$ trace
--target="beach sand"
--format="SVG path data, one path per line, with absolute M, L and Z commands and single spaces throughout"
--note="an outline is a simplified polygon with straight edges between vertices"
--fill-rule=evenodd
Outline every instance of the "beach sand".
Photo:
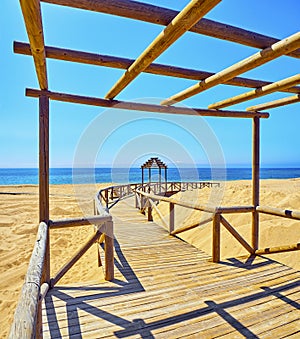
M 38 187 L 31 185 L 22 186 L 0 186 L 0 206 L 1 210 L 0 231 L 0 324 L 0 338 L 6 337 L 9 331 L 25 274 L 35 241 L 38 224 Z M 50 190 L 50 216 L 52 220 L 64 218 L 78 217 L 87 214 L 93 214 L 93 195 L 97 189 L 110 185 L 103 184 L 96 186 L 76 186 L 76 194 L 72 185 L 51 185 Z M 50 235 L 51 249 L 51 273 L 55 273 L 93 231 L 92 225 L 75 228 L 68 228 L 63 230 L 52 230 Z M 300 179 L 291 179 L 287 180 L 261 180 L 261 205 L 268 205 L 274 207 L 300 210 Z M 300 221 L 291 220 L 262 214 L 261 220 L 260 247 L 269 247 L 281 245 L 294 244 L 300 241 Z M 82 281 L 103 281 L 102 269 L 97 267 L 97 252 L 94 245 L 62 279 L 60 283 L 66 283 Z M 239 205 L 251 205 L 251 183 L 247 181 L 226 182 L 224 196 L 220 202 L 222 206 Z M 211 223 L 181 234 L 183 239 L 211 254 Z M 226 230 L 222 230 L 222 246 L 221 257 L 235 257 L 240 255 L 247 254 L 239 244 Z M 228 215 L 227 219 L 250 243 L 251 213 Z M 175 211 L 175 227 L 181 227 L 198 221 L 206 217 L 199 213 L 176 206 Z M 179 193 L 174 197 L 188 201 L 198 201 L 203 204 L 210 200 L 211 189 L 204 189 Z M 300 251 L 273 255 L 268 257 L 300 270 Z M 75 195 L 82 195 L 84 204 L 83 211 L 79 206 Z M 165 216 L 169 205 L 162 203 L 158 207 Z M 213 197 L 218 196 L 220 190 L 214 192 Z M 154 214 L 155 221 L 160 222 L 158 216 Z

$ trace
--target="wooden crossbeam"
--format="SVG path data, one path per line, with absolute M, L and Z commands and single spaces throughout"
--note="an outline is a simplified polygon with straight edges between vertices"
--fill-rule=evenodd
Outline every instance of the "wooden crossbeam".
M 256 53 L 245 59 L 215 74 L 179 93 L 163 101 L 162 104 L 166 105 L 170 105 L 176 102 L 181 101 L 201 92 L 217 85 L 222 84 L 232 78 L 238 75 L 257 67 L 262 65 L 272 60 L 288 53 L 300 47 L 300 31 L 291 36 L 278 42 L 267 48 L 261 51 Z
M 257 206 L 256 209 L 258 212 L 271 215 L 287 218 L 291 219 L 300 220 L 300 211 L 284 210 L 267 206 Z
M 211 110 L 207 109 L 181 107 L 165 106 L 153 104 L 138 103 L 104 99 L 63 93 L 48 91 L 42 91 L 35 89 L 26 89 L 26 96 L 38 98 L 42 95 L 48 96 L 51 100 L 74 103 L 110 108 L 130 110 L 159 113 L 176 114 L 188 115 L 203 116 L 222 117 L 245 118 L 252 118 L 256 116 L 262 118 L 268 118 L 270 114 L 266 113 L 256 112 L 234 111 Z
M 122 69 L 127 69 L 134 61 L 134 59 L 125 58 L 99 54 L 73 50 L 47 46 L 45 45 L 46 57 L 49 58 L 92 65 Z M 153 74 L 193 80 L 202 80 L 215 74 L 215 73 L 199 70 L 177 67 L 176 66 L 153 63 L 142 72 Z M 239 86 L 249 88 L 256 88 L 268 85 L 273 83 L 267 81 L 252 79 L 241 77 L 235 77 L 224 84 L 228 85 Z M 30 44 L 15 41 L 13 47 L 15 53 L 27 55 L 31 55 Z M 298 87 L 292 87 L 281 89 L 279 90 L 283 92 L 294 93 L 300 93 L 300 86 Z
M 281 80 L 265 86 L 260 87 L 254 90 L 226 99 L 210 105 L 207 107 L 210 109 L 218 109 L 230 106 L 236 104 L 262 96 L 296 85 L 300 83 L 300 74 L 298 74 L 282 80 Z
M 132 81 L 144 70 L 160 55 L 176 41 L 180 37 L 187 31 L 208 12 L 222 0 L 192 0 L 168 25 L 146 49 L 141 54 L 108 92 L 104 98 L 113 99 Z
M 42 0 L 43 2 L 87 10 L 115 15 L 151 23 L 161 25 L 167 26 L 170 22 L 178 13 L 178 11 L 136 1 L 122 0 Z M 207 35 L 216 38 L 229 41 L 256 48 L 263 49 L 270 46 L 280 40 L 278 39 L 264 35 L 237 27 L 203 18 L 189 29 L 191 31 L 198 34 Z M 300 50 L 297 50 L 290 53 L 289 56 L 300 58 Z
M 286 105 L 295 103 L 300 102 L 300 96 L 299 94 L 297 95 L 288 97 L 280 99 L 274 101 L 261 104 L 253 106 L 251 106 L 246 109 L 247 111 L 251 111 L 253 112 L 263 110 L 270 109 Z
M 42 21 L 40 4 L 40 0 L 20 0 L 20 3 L 29 40 L 34 61 L 37 76 L 40 88 L 44 90 L 44 89 L 48 89 L 47 71 L 46 64 L 46 56 L 44 46 L 44 38 Z

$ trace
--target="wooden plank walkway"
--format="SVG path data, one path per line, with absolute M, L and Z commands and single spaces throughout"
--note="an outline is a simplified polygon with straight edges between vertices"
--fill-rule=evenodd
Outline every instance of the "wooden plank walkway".
M 47 294 L 43 310 L 44 338 L 111 338 L 269 338 L 300 338 L 300 272 L 263 257 L 230 259 L 218 264 L 212 263 L 209 256 L 177 238 L 169 236 L 163 228 L 152 222 L 147 222 L 145 217 L 132 207 L 130 199 L 120 202 L 111 209 L 115 225 L 115 261 L 116 279 L 112 282 L 105 282 L 95 285 L 74 284 L 70 286 L 57 286 Z

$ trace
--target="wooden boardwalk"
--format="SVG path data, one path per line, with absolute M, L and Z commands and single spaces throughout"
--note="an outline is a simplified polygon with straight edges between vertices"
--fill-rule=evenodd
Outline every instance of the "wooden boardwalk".
M 130 198 L 119 203 L 111 209 L 115 227 L 115 280 L 94 285 L 74 284 L 70 286 L 57 286 L 47 294 L 43 308 L 43 318 L 44 338 L 107 338 L 111 337 L 122 338 L 250 338 L 300 338 L 300 272 L 278 263 L 264 257 L 230 259 L 217 264 L 210 262 L 209 256 L 177 238 L 169 236 L 163 228 L 152 222 L 147 222 L 145 217 L 130 205 Z

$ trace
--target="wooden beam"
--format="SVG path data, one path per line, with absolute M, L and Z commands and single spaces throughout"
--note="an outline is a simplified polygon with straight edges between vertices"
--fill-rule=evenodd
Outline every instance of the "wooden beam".
M 234 228 L 221 214 L 220 219 L 220 221 L 223 225 L 233 236 L 250 254 L 254 254 L 254 250 L 248 243 Z
M 9 338 L 21 338 L 30 339 L 36 337 L 37 329 L 38 304 L 40 295 L 41 283 L 47 243 L 48 239 L 48 227 L 46 223 L 42 222 L 39 226 L 38 231 L 37 238 L 31 257 L 19 300 L 16 309 L 13 322 L 10 331 Z
M 142 53 L 108 92 L 105 97 L 108 99 L 113 99 L 131 82 L 142 72 L 160 55 L 176 41 L 180 37 L 194 25 L 198 21 L 222 0 L 192 0 L 168 25 L 146 49 Z
M 111 216 L 92 216 L 88 217 L 79 218 L 71 219 L 65 219 L 61 220 L 49 221 L 49 225 L 50 229 L 59 229 L 69 227 L 73 227 L 89 225 L 99 225 L 108 221 L 109 221 L 113 220 Z
M 210 217 L 200 222 L 195 223 L 187 226 L 184 226 L 175 230 L 170 233 L 171 235 L 175 235 L 181 233 L 195 228 L 203 225 L 207 223 L 212 221 L 213 219 L 213 217 Z
M 86 52 L 60 48 L 45 46 L 46 56 L 48 58 L 92 65 L 122 69 L 127 69 L 134 61 L 134 59 L 130 59 Z M 153 74 L 200 81 L 215 74 L 215 73 L 199 70 L 177 67 L 176 66 L 153 63 L 142 72 Z M 239 77 L 235 77 L 225 83 L 226 85 L 239 86 L 249 88 L 259 88 L 273 83 L 266 81 Z M 31 55 L 30 44 L 19 42 L 14 42 L 13 48 L 15 53 L 26 55 Z M 300 86 L 298 87 L 292 87 L 280 89 L 281 92 L 296 93 L 300 93 Z
M 160 25 L 167 26 L 178 13 L 178 11 L 136 1 L 122 0 L 42 0 L 43 2 L 87 10 L 115 15 Z M 241 28 L 202 18 L 200 21 L 190 28 L 190 31 L 200 34 L 206 35 L 220 39 L 229 41 L 261 49 L 263 49 L 279 41 L 278 39 L 251 31 L 246 30 Z M 296 50 L 288 55 L 298 58 L 300 58 L 300 50 Z
M 245 59 L 215 74 L 179 93 L 174 95 L 167 99 L 161 103 L 165 105 L 170 105 L 176 102 L 181 101 L 201 92 L 217 85 L 222 84 L 232 78 L 238 75 L 257 67 L 262 65 L 272 60 L 288 53 L 300 47 L 300 31 L 291 36 L 278 42 L 267 48 L 261 51 L 256 53 Z
M 300 243 L 297 243 L 297 244 L 281 246 L 277 247 L 266 248 L 257 250 L 256 249 L 255 254 L 258 255 L 269 254 L 286 252 L 300 250 Z
M 29 40 L 34 61 L 37 76 L 40 88 L 43 89 L 48 89 L 48 85 L 46 63 L 46 58 L 44 46 L 44 38 L 42 21 L 40 4 L 40 0 L 20 0 L 20 3 Z
M 252 118 L 254 117 L 269 118 L 269 113 L 236 111 L 225 111 L 194 108 L 178 107 L 172 107 L 153 104 L 149 104 L 112 100 L 68 94 L 56 92 L 44 91 L 33 89 L 26 89 L 26 96 L 38 98 L 42 95 L 47 95 L 51 100 L 96 106 L 119 109 L 132 110 L 159 113 L 176 114 L 191 115 L 202 116 L 221 117 L 244 118 Z
M 286 218 L 300 220 L 300 211 L 284 210 L 267 206 L 257 206 L 256 209 L 258 212 L 271 215 L 278 216 Z
M 213 218 L 212 243 L 212 260 L 214 263 L 218 263 L 220 260 L 221 243 L 220 224 L 220 214 L 216 213 Z
M 282 89 L 289 88 L 300 83 L 300 74 L 298 74 L 282 80 L 281 80 L 265 86 L 260 87 L 254 90 L 226 99 L 210 105 L 207 107 L 210 109 L 218 109 L 226 107 L 233 105 L 265 95 L 282 90 Z
M 263 110 L 270 109 L 283 106 L 290 104 L 296 103 L 300 102 L 300 96 L 299 94 L 297 95 L 288 97 L 277 100 L 270 102 L 257 105 L 248 107 L 246 110 L 248 111 L 255 112 L 259 110 Z

